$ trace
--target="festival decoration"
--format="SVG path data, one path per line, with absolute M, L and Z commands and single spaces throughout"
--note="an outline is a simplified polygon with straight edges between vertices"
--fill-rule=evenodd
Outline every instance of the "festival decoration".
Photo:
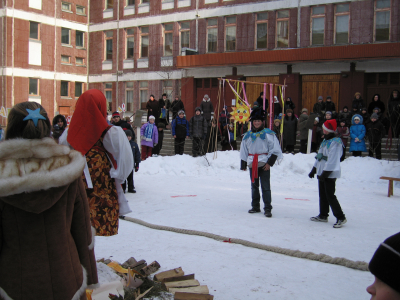
M 232 107 L 231 117 L 230 119 L 234 120 L 234 122 L 242 123 L 243 124 L 248 121 L 248 120 L 250 116 L 250 109 L 245 105 L 237 104 L 236 107 Z

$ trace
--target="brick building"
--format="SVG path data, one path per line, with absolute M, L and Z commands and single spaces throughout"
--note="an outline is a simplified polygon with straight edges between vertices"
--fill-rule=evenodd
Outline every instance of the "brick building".
M 219 77 L 248 80 L 253 82 L 286 83 L 286 95 L 291 97 L 296 105 L 296 114 L 303 106 L 311 109 L 318 96 L 331 96 L 338 109 L 350 104 L 355 92 L 360 92 L 368 104 L 374 93 L 379 93 L 385 102 L 391 90 L 400 88 L 399 64 L 400 60 L 400 0 L 359 0 L 355 1 L 315 0 L 292 0 L 270 1 L 246 0 L 74 0 L 22 0 L 15 2 L 8 0 L 6 7 L 0 7 L 2 43 L 2 106 L 10 107 L 17 102 L 39 99 L 52 116 L 57 112 L 68 115 L 72 114 L 77 95 L 88 88 L 96 88 L 103 91 L 109 103 L 109 110 L 114 111 L 124 104 L 129 114 L 144 106 L 152 93 L 158 100 L 165 91 L 171 99 L 179 95 L 185 104 L 189 118 L 207 93 L 216 105 L 219 91 Z M 250 102 L 254 102 L 263 87 L 249 84 L 245 86 Z M 220 93 L 229 107 L 234 94 L 226 87 Z

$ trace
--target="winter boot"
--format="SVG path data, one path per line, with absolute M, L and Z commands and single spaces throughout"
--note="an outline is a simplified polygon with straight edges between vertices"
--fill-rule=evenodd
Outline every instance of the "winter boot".
M 344 219 L 337 219 L 337 221 L 333 226 L 333 228 L 340 228 L 347 222 L 346 218 L 342 218 Z
M 310 219 L 311 221 L 322 222 L 328 222 L 328 217 L 324 217 L 319 215 L 315 217 L 311 217 Z
M 136 192 L 135 188 L 131 188 L 133 189 L 128 189 L 128 193 L 136 193 Z
M 271 210 L 267 209 L 267 211 L 266 209 L 264 215 L 269 218 L 273 216 L 272 215 Z
M 258 208 L 253 208 L 249 210 L 248 213 L 257 213 L 262 211 Z

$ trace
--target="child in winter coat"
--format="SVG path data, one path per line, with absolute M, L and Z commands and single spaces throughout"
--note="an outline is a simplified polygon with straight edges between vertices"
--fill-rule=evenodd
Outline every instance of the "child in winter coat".
M 203 155 L 203 143 L 206 137 L 207 131 L 207 122 L 205 118 L 201 115 L 201 111 L 200 107 L 196 107 L 195 112 L 195 114 L 191 119 L 189 123 L 190 132 L 190 136 L 192 140 L 192 151 L 193 157 L 195 157 Z
M 91 227 L 89 205 L 82 178 L 83 171 L 86 163 L 82 154 L 65 146 L 59 145 L 50 137 L 51 127 L 47 114 L 43 107 L 35 102 L 23 102 L 15 105 L 8 115 L 8 123 L 6 131 L 6 140 L 0 143 L 0 292 L 0 299 L 18 299 L 22 300 L 47 299 L 69 300 L 74 299 L 86 299 L 85 290 L 94 288 L 98 282 L 94 246 L 95 229 Z
M 178 155 L 183 155 L 184 149 L 185 139 L 189 138 L 189 122 L 186 120 L 184 111 L 180 110 L 177 117 L 173 120 L 171 128 L 173 137 L 174 137 L 175 155 L 180 154 Z
M 351 113 L 349 111 L 347 106 L 344 106 L 342 111 L 339 114 L 339 118 L 337 119 L 341 120 L 345 120 L 346 124 L 346 126 L 349 126 L 350 124 L 350 119 L 351 119 L 350 117 Z
M 231 123 L 227 125 L 226 125 L 223 130 L 223 134 L 221 143 L 222 146 L 222 151 L 237 150 L 237 143 L 235 139 L 234 138 L 234 131 L 233 124 Z M 226 143 L 222 143 L 224 140 L 225 142 Z
M 381 141 L 384 136 L 385 136 L 386 132 L 384 125 L 379 121 L 379 116 L 375 113 L 373 113 L 371 117 L 371 121 L 366 125 L 367 136 L 369 143 L 369 156 L 372 157 L 374 152 L 376 153 L 376 157 L 377 159 L 381 159 L 382 158 L 381 153 Z
M 160 121 L 157 126 L 158 130 L 158 141 L 157 145 L 155 145 L 152 152 L 153 156 L 157 157 L 159 155 L 162 148 L 164 135 L 165 124 L 164 123 Z
M 313 126 L 312 133 L 311 152 L 317 152 L 317 150 L 321 142 L 322 129 L 321 128 L 319 125 L 319 119 L 317 116 L 314 120 L 314 124 Z
M 335 194 L 336 184 L 336 179 L 341 177 L 340 157 L 342 156 L 343 146 L 341 139 L 336 137 L 335 133 L 337 125 L 336 120 L 327 120 L 322 127 L 325 138 L 321 144 L 320 148 L 316 157 L 316 160 L 312 169 L 308 176 L 313 179 L 317 173 L 319 192 L 319 208 L 320 212 L 318 216 L 309 218 L 311 221 L 320 222 L 328 222 L 329 210 L 331 209 L 337 220 L 333 227 L 338 228 L 342 227 L 347 221 Z
M 361 156 L 361 152 L 366 152 L 367 150 L 366 151 L 365 139 L 364 139 L 366 132 L 365 126 L 363 124 L 363 117 L 357 114 L 353 116 L 352 121 L 352 125 L 350 128 L 350 136 L 351 138 L 350 143 L 350 147 L 349 152 L 353 152 L 353 156 Z
M 133 139 L 133 134 L 130 130 L 126 130 L 125 133 L 129 141 L 132 151 L 134 162 L 134 170 L 136 173 L 139 169 L 139 164 L 141 161 L 141 154 L 139 148 L 137 144 Z M 128 184 L 128 193 L 136 193 L 133 177 L 134 177 L 133 170 L 132 171 L 127 178 Z M 126 183 L 125 181 L 122 185 L 124 191 L 125 193 L 126 187 Z
M 142 141 L 141 142 L 142 151 L 141 155 L 142 157 L 142 161 L 146 160 L 146 158 L 151 157 L 153 148 L 155 146 L 158 144 L 158 130 L 156 125 L 155 124 L 155 117 L 151 115 L 148 122 L 144 124 L 141 128 L 140 133 Z
M 273 131 L 275 132 L 276 136 L 280 142 L 281 140 L 281 120 L 279 119 L 275 119 L 274 122 L 274 127 Z
M 343 153 L 340 159 L 341 162 L 344 161 L 345 157 L 347 144 L 348 142 L 348 138 L 350 135 L 349 129 L 346 125 L 346 121 L 347 120 L 343 119 L 341 120 L 340 121 L 340 126 L 337 127 L 336 133 L 339 138 L 341 138 L 343 145 Z

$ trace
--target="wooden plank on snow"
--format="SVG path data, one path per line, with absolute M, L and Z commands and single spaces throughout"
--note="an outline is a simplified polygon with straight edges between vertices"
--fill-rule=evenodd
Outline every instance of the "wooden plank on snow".
M 171 293 L 180 292 L 184 292 L 202 294 L 209 294 L 209 290 L 207 286 L 205 285 L 203 286 L 198 286 L 183 288 L 170 288 L 169 291 Z
M 213 300 L 214 298 L 214 296 L 213 295 L 205 294 L 200 294 L 181 292 L 176 292 L 174 296 L 174 300 Z
M 162 282 L 163 279 L 166 278 L 182 276 L 184 275 L 184 273 L 181 267 L 162 272 L 159 273 L 154 276 L 154 280 Z
M 195 274 L 191 274 L 187 275 L 174 277 L 165 278 L 161 281 L 165 283 L 166 282 L 181 281 L 186 280 L 195 279 Z
M 198 280 L 195 280 L 194 279 L 190 280 L 178 281 L 164 283 L 166 287 L 169 291 L 170 288 L 178 288 L 189 287 L 200 286 L 200 284 Z

